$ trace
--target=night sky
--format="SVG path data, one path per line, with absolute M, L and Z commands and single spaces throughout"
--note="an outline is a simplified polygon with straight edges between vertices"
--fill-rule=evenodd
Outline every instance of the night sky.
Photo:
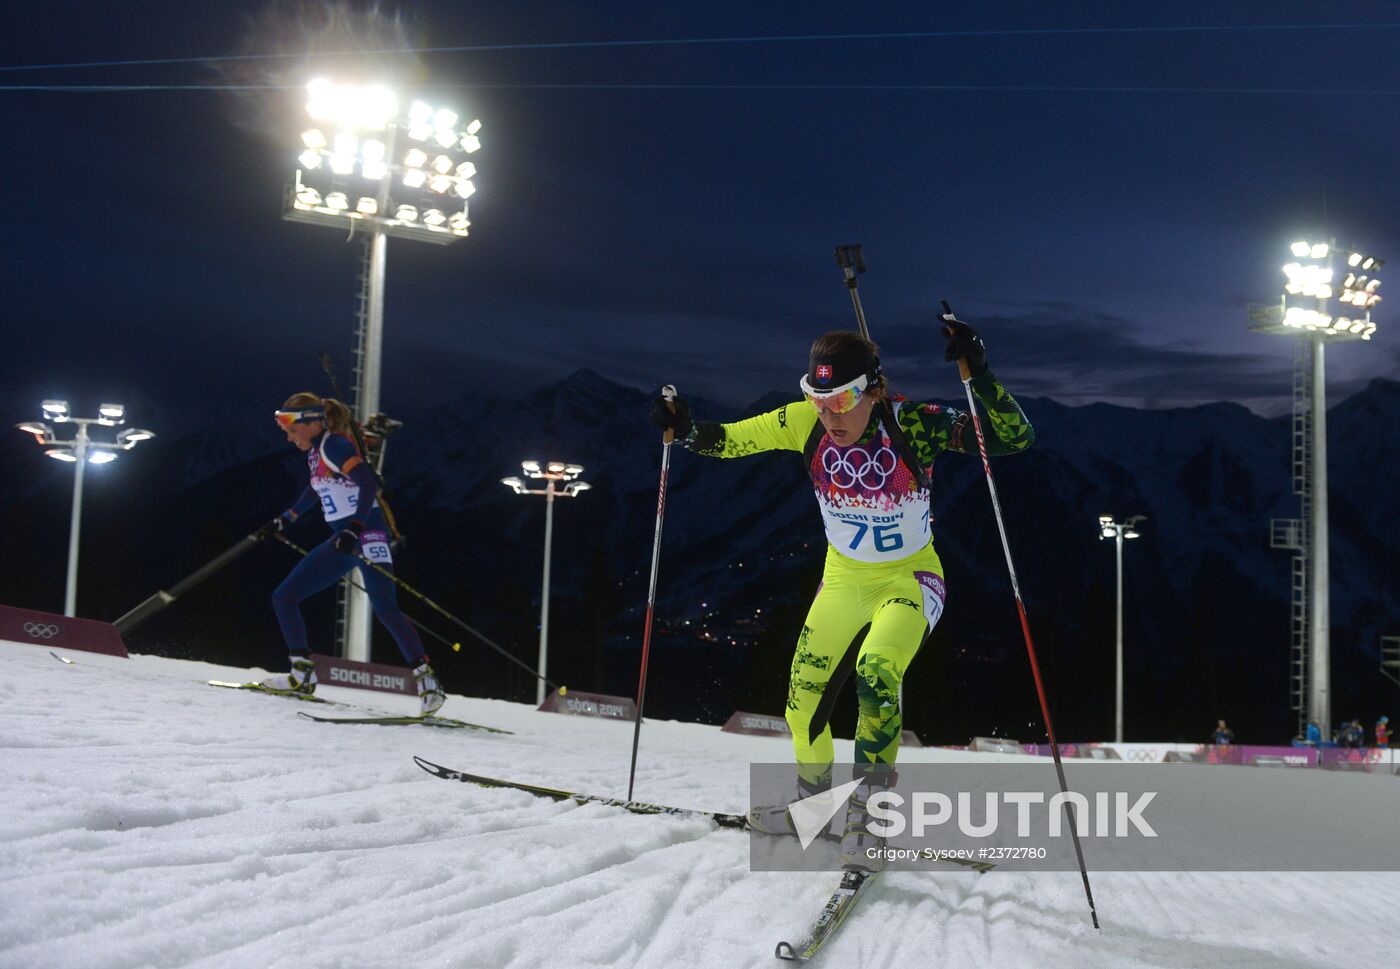
M 470 238 L 447 248 L 395 240 L 389 244 L 383 406 L 391 412 L 467 394 L 516 394 L 584 366 L 636 387 L 668 382 L 734 405 L 795 384 L 813 336 L 854 321 L 831 251 L 837 243 L 863 242 L 870 267 L 860 291 L 898 390 L 952 399 L 960 392 L 932 329 L 939 298 L 984 332 L 993 365 L 1014 393 L 1155 407 L 1233 399 L 1268 414 L 1286 408 L 1291 341 L 1247 333 L 1246 303 L 1276 299 L 1288 242 L 1327 233 L 1385 257 L 1400 257 L 1396 48 L 1395 10 L 1378 3 L 1046 4 L 633 4 L 440 2 L 381 9 L 400 23 L 366 45 L 487 46 L 497 49 L 359 58 L 316 57 L 0 71 L 8 191 L 4 263 L 5 405 L 63 396 L 82 407 L 116 397 L 168 433 L 220 413 L 268 410 L 297 388 L 324 388 L 315 353 L 326 349 L 348 366 L 359 245 L 335 230 L 281 220 L 281 190 L 294 171 L 306 79 L 376 75 L 484 123 Z M 331 7 L 169 3 L 90 4 L 35 4 L 4 33 L 0 65 L 25 65 L 345 49 L 345 35 L 310 32 Z M 1397 367 L 1386 302 L 1375 341 L 1338 347 L 1329 357 L 1332 400 Z M 58 91 L 25 88 L 72 84 L 168 86 L 150 91 Z M 687 39 L 708 43 L 589 44 Z

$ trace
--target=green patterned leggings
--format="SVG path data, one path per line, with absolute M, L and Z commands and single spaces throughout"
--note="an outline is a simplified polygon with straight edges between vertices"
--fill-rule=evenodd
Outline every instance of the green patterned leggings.
M 859 712 L 855 736 L 856 764 L 894 764 L 903 727 L 898 694 L 903 674 L 943 611 L 944 593 L 941 563 L 932 545 L 894 563 L 864 563 L 845 558 L 829 546 L 823 580 L 809 611 L 792 661 L 786 718 L 792 731 L 799 774 L 805 787 L 829 785 L 835 752 L 829 722 L 832 705 L 850 671 L 855 670 Z M 871 629 L 858 650 L 852 649 L 855 638 L 868 623 Z

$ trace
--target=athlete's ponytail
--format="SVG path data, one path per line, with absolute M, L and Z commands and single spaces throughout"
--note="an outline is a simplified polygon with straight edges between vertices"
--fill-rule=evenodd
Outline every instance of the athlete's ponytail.
M 282 407 L 286 410 L 293 410 L 318 407 L 324 409 L 326 417 L 323 423 L 330 432 L 342 434 L 353 439 L 352 416 L 347 404 L 333 398 L 323 398 L 311 392 L 300 392 L 291 396 Z
M 327 419 L 326 423 L 328 430 L 354 439 L 352 427 L 352 415 L 347 405 L 335 398 L 326 398 L 324 404 Z

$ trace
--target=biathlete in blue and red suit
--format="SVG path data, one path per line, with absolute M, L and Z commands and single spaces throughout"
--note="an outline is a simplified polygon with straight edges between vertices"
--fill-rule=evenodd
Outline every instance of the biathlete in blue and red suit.
M 422 715 L 432 714 L 446 701 L 416 630 L 399 608 L 393 581 L 369 563 L 392 573 L 392 560 L 386 521 L 377 501 L 377 479 L 351 437 L 351 414 L 344 403 L 305 392 L 293 395 L 276 414 L 277 425 L 284 430 L 288 441 L 307 454 L 310 482 L 293 506 L 263 527 L 264 535 L 280 531 L 316 506 L 335 533 L 309 552 L 272 594 L 273 607 L 289 651 L 291 671 L 262 681 L 265 688 L 309 695 L 314 693 L 317 680 L 308 647 L 306 627 L 299 606 L 303 599 L 331 585 L 358 567 L 375 616 L 390 631 L 417 681 Z

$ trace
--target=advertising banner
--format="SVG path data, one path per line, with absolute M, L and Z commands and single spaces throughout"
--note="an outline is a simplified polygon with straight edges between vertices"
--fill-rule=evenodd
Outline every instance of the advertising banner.
M 362 662 L 313 653 L 312 658 L 315 665 L 317 680 L 321 685 L 346 687 L 413 696 L 417 696 L 416 683 L 409 668 Z
M 112 624 L 94 620 L 70 617 L 0 604 L 0 639 L 57 649 L 75 650 L 127 657 L 127 650 L 120 635 Z
M 550 693 L 539 707 L 539 711 L 616 720 L 634 721 L 637 713 L 635 702 L 629 698 L 570 690 L 566 687 L 561 687 L 556 691 Z
M 722 728 L 723 732 L 753 735 L 791 737 L 790 729 L 784 717 L 736 711 L 726 722 Z M 901 735 L 901 746 L 907 748 L 920 748 L 924 746 L 920 739 L 911 730 L 904 730 Z

